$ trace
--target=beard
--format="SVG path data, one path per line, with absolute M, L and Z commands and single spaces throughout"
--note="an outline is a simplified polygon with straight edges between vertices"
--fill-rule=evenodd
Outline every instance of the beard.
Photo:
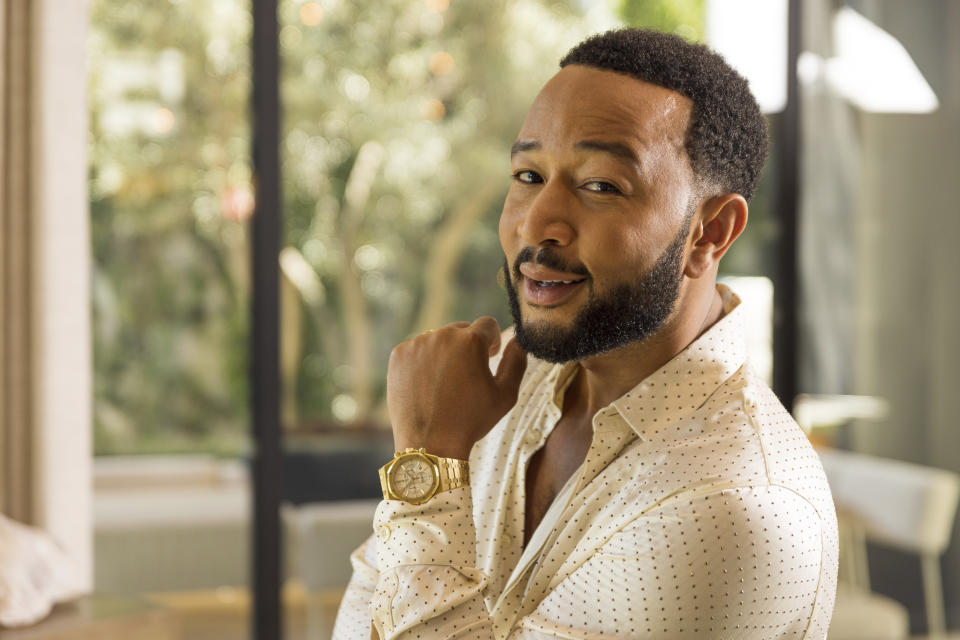
M 593 280 L 583 266 L 570 265 L 547 247 L 537 251 L 527 246 L 516 257 L 512 273 L 504 279 L 515 327 L 515 340 L 524 351 L 548 362 L 561 363 L 577 360 L 604 353 L 631 343 L 643 341 L 661 327 L 674 310 L 682 279 L 683 254 L 689 225 L 689 219 L 650 269 L 637 281 L 618 285 L 608 292 L 598 295 L 593 288 Z M 561 271 L 587 276 L 588 298 L 586 305 L 580 310 L 569 328 L 556 327 L 545 323 L 523 323 L 520 302 L 514 283 L 521 280 L 519 265 L 530 261 Z M 511 273 L 505 261 L 506 274 Z

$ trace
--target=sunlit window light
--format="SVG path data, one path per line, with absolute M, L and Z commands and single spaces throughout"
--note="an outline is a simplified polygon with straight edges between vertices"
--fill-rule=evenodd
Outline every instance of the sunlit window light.
M 718 52 L 749 81 L 751 89 L 764 113 L 775 113 L 783 110 L 786 104 L 787 0 L 708 0 L 706 7 L 706 38 L 709 45 Z
M 939 108 L 937 97 L 905 48 L 895 37 L 849 7 L 843 7 L 836 12 L 833 25 L 836 56 L 826 60 L 811 51 L 802 53 L 797 67 L 801 81 L 809 85 L 824 75 L 831 88 L 861 109 L 871 112 L 928 113 Z M 764 113 L 780 112 L 786 104 L 786 0 L 708 0 L 706 13 L 707 41 L 748 79 Z
M 940 106 L 937 97 L 906 49 L 895 37 L 852 9 L 843 6 L 834 16 L 834 32 L 836 57 L 826 60 L 824 67 L 827 79 L 833 89 L 865 111 L 894 113 L 931 113 Z

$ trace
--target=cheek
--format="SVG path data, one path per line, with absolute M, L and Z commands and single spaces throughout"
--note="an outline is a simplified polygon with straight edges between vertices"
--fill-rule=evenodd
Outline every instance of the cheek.
M 643 228 L 621 227 L 593 235 L 594 240 L 589 249 L 589 255 L 593 258 L 586 265 L 598 279 L 619 284 L 633 280 L 645 274 L 656 261 L 668 243 L 667 230 L 659 228 L 660 223 Z
M 518 213 L 518 209 L 510 194 L 508 194 L 502 209 L 498 227 L 499 238 L 501 246 L 505 253 L 509 255 L 516 244 L 518 236 L 518 227 L 521 219 Z
M 508 216 L 507 209 L 504 208 L 499 219 L 498 232 L 500 243 L 504 253 L 509 254 L 510 239 L 515 236 L 511 222 Z

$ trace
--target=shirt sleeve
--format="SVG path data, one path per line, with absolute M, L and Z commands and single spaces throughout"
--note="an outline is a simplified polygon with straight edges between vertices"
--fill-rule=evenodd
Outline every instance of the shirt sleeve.
M 332 635 L 332 640 L 367 640 L 370 636 L 371 623 L 370 606 L 379 577 L 376 562 L 376 541 L 372 535 L 350 555 L 353 572 L 339 607 Z
M 836 556 L 824 547 L 832 539 L 824 535 L 823 520 L 809 502 L 790 489 L 777 486 L 729 488 L 700 495 L 679 494 L 612 535 L 588 560 L 561 579 L 533 611 L 520 620 L 511 637 L 525 638 L 528 631 L 561 638 L 704 639 L 739 637 L 761 639 L 798 638 L 818 640 L 825 638 L 833 603 L 829 564 Z
M 374 523 L 380 576 L 370 605 L 373 622 L 382 640 L 405 638 L 437 639 L 457 638 L 483 640 L 493 639 L 490 615 L 482 594 L 489 580 L 476 566 L 476 536 L 472 513 L 471 491 L 469 486 L 439 493 L 427 503 L 418 506 L 395 500 L 384 500 L 378 508 Z

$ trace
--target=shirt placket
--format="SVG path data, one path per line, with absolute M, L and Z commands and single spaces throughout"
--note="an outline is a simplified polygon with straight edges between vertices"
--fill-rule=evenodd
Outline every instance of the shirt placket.
M 502 533 L 504 545 L 509 545 L 522 556 L 523 524 L 522 514 L 525 508 L 527 469 L 531 458 L 543 445 L 546 439 L 561 417 L 562 412 L 557 403 L 558 391 L 565 381 L 565 372 L 557 368 L 546 382 L 553 392 L 553 400 L 546 400 L 541 406 L 535 417 L 526 428 L 520 429 L 520 438 L 515 441 L 521 450 L 512 488 L 515 498 L 512 502 L 512 508 L 517 516 L 505 518 L 505 526 Z M 505 584 L 502 596 L 493 601 L 499 605 L 494 607 L 494 636 L 501 637 L 499 632 L 507 633 L 514 618 L 514 613 L 522 602 L 524 581 L 523 577 L 529 569 L 531 561 L 518 580 L 511 585 Z M 517 567 L 503 565 L 498 572 L 507 581 Z
M 551 531 L 538 555 L 534 557 L 517 582 L 512 587 L 507 597 L 515 602 L 516 609 L 508 619 L 503 620 L 504 628 L 509 629 L 519 617 L 532 611 L 543 597 L 542 588 L 536 588 L 534 577 L 540 572 L 545 558 L 559 552 L 565 554 L 576 544 L 577 540 L 569 540 L 558 546 L 557 535 L 571 516 L 570 507 L 578 493 L 584 490 L 619 454 L 628 443 L 635 439 L 636 435 L 629 426 L 620 416 L 615 408 L 611 406 L 597 413 L 593 421 L 594 432 L 590 447 L 584 461 L 579 470 L 575 489 L 570 496 L 568 503 L 551 526 Z

